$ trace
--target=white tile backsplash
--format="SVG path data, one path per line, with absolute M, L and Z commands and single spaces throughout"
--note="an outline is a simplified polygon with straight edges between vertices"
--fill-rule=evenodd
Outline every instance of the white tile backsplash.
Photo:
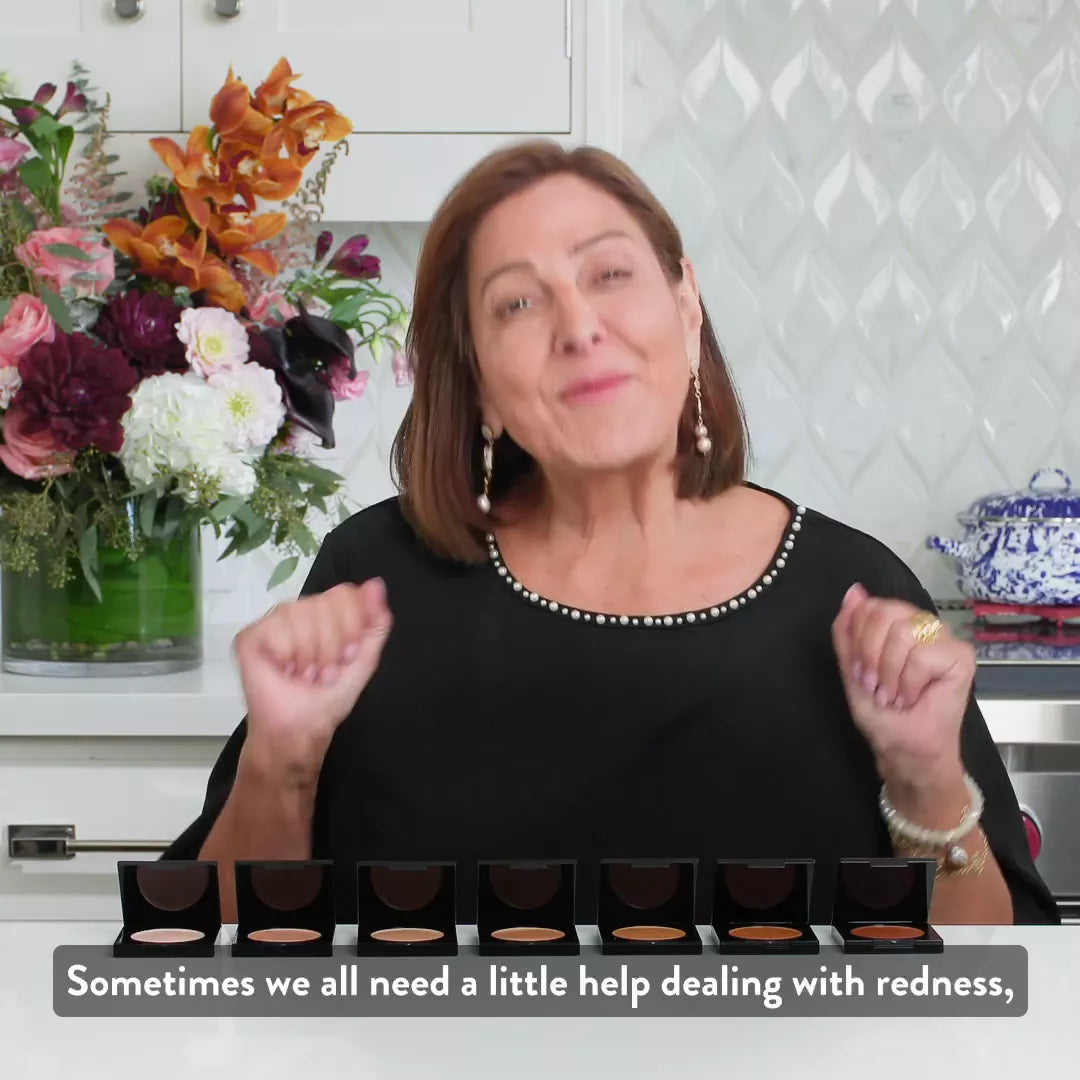
M 1039 467 L 1057 465 L 1080 472 L 1080 0 L 626 0 L 624 154 L 675 215 L 746 406 L 754 451 L 752 477 L 878 536 L 910 563 L 936 597 L 956 595 L 951 566 L 923 545 L 926 534 L 958 532 L 953 515 L 986 491 L 1023 486 Z M 363 400 L 341 407 L 338 449 L 326 457 L 347 473 L 352 498 L 361 505 L 391 494 L 389 448 L 410 391 L 395 386 L 387 357 L 374 372 Z M 275 559 L 263 552 L 208 569 L 208 618 L 234 624 L 257 616 L 271 601 L 263 586 Z M 423 225 L 365 226 L 390 284 L 408 297 Z M 295 593 L 299 574 L 279 594 Z

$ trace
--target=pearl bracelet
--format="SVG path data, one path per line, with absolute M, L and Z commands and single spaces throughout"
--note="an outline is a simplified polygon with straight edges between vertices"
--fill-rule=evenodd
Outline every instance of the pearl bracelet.
M 947 848 L 955 844 L 974 828 L 980 820 L 984 806 L 983 793 L 970 775 L 965 772 L 964 779 L 970 795 L 970 801 L 958 826 L 950 830 L 936 830 L 923 827 L 904 818 L 889 801 L 884 783 L 879 794 L 879 807 L 890 832 L 919 844 Z

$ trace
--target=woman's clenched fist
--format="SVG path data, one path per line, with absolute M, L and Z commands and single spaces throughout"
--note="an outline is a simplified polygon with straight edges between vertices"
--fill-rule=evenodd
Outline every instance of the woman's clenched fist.
M 258 755 L 262 766 L 290 775 L 317 774 L 333 733 L 351 710 L 375 671 L 392 622 L 383 581 L 377 577 L 361 584 L 341 583 L 324 592 L 275 606 L 269 613 L 240 632 L 233 641 L 247 707 L 247 737 L 251 752 Z

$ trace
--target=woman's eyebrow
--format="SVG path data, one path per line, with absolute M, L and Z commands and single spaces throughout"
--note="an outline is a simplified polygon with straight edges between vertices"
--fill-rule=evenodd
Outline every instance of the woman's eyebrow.
M 534 264 L 528 260 L 518 260 L 501 265 L 485 276 L 481 286 L 481 298 L 485 293 L 488 287 L 495 278 L 504 273 L 515 270 L 535 270 Z M 581 241 L 574 245 L 570 250 L 570 255 L 575 255 L 586 249 L 599 243 L 604 240 L 616 237 L 631 239 L 630 235 L 623 230 L 615 229 L 609 229 Z

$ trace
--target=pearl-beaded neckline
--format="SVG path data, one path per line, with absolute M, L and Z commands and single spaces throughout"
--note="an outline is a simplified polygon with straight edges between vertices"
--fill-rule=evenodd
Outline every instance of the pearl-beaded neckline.
M 486 535 L 489 559 L 497 572 L 510 589 L 527 602 L 576 621 L 590 622 L 600 626 L 664 628 L 686 624 L 708 623 L 727 616 L 755 599 L 775 582 L 795 547 L 796 539 L 802 528 L 806 507 L 798 504 L 793 509 L 783 538 L 773 555 L 769 567 L 755 583 L 742 593 L 723 603 L 688 611 L 643 616 L 591 611 L 567 606 L 530 590 L 510 573 L 504 562 L 493 532 Z

